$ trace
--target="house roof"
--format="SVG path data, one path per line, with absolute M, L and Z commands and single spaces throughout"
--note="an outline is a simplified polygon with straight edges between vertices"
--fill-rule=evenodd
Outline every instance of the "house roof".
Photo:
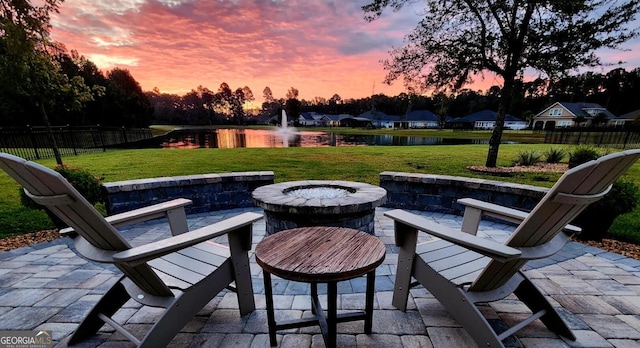
M 483 110 L 478 112 L 462 117 L 450 120 L 450 122 L 468 123 L 472 123 L 480 121 L 496 121 L 497 117 L 497 112 L 490 110 Z M 523 120 L 511 115 L 507 114 L 505 117 L 505 121 L 514 122 L 527 122 Z
M 361 117 L 355 116 L 357 117 L 349 116 L 348 117 L 344 117 L 340 118 L 340 122 L 347 120 L 353 120 L 359 122 L 371 122 L 371 119 L 365 117 Z
M 399 121 L 399 116 L 389 115 L 381 111 L 368 111 L 358 115 L 358 117 L 363 118 L 365 118 L 369 120 L 382 121 Z
M 605 108 L 599 104 L 595 103 L 580 102 L 578 103 L 561 102 L 557 102 L 544 109 L 539 115 L 543 113 L 552 108 L 558 104 L 562 106 L 575 116 L 581 115 L 587 117 L 593 117 L 587 113 L 583 110 L 588 109 L 602 109 L 604 114 L 608 117 L 606 118 L 613 119 L 617 117 Z
M 575 115 L 579 115 L 590 116 L 584 112 L 584 109 L 602 109 L 603 111 L 609 119 L 615 118 L 616 116 L 610 112 L 605 108 L 599 104 L 595 103 L 585 103 L 587 102 L 579 103 L 573 103 L 559 102 L 568 109 Z
M 332 114 L 325 114 L 324 113 L 323 118 L 330 120 L 328 121 L 339 121 L 346 118 L 352 118 L 353 116 L 349 114 L 342 114 L 338 115 Z
M 640 117 L 640 109 L 621 115 L 615 118 L 618 119 L 629 119 L 634 120 L 638 117 Z
M 303 112 L 305 113 L 301 113 L 300 116 L 304 118 L 306 120 L 308 120 L 313 121 L 314 119 L 313 114 L 309 112 Z
M 433 121 L 437 122 L 438 120 L 438 116 L 434 113 L 428 110 L 414 110 L 409 113 L 405 116 L 405 120 L 408 121 Z

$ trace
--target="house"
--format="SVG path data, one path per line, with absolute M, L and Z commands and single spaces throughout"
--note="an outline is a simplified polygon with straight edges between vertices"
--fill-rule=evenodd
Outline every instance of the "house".
M 404 119 L 400 120 L 393 128 L 407 128 L 411 129 L 422 128 L 439 128 L 439 116 L 428 110 L 414 110 L 404 116 Z
M 304 112 L 299 115 L 298 122 L 301 126 L 325 126 L 326 115 L 321 113 L 313 112 Z
M 333 114 L 327 114 L 315 112 L 302 112 L 299 117 L 298 122 L 300 126 L 315 127 L 335 127 L 340 126 L 340 121 L 346 118 L 354 117 L 352 115 L 346 114 L 335 115 Z
M 316 126 L 316 122 L 312 115 L 312 113 L 308 112 L 304 112 L 306 113 L 301 113 L 299 116 L 298 123 L 302 126 Z
M 340 126 L 341 120 L 348 118 L 352 118 L 353 116 L 349 114 L 342 114 L 338 115 L 332 114 L 325 114 L 322 120 L 323 126 L 336 127 Z
M 361 114 L 357 117 L 360 118 L 367 119 L 371 121 L 372 126 L 379 128 L 393 128 L 395 123 L 401 121 L 399 116 L 388 115 L 381 111 L 374 110 L 372 111 L 368 111 Z
M 496 123 L 497 115 L 496 111 L 487 110 L 483 110 L 463 117 L 448 120 L 446 125 L 450 128 L 465 129 L 493 129 Z M 509 114 L 508 114 L 505 116 L 504 129 L 520 130 L 526 128 L 528 124 L 527 122 Z
M 629 126 L 635 122 L 636 120 L 640 119 L 640 109 L 627 113 L 613 118 L 607 121 L 607 126 L 611 127 L 622 128 Z
M 615 119 L 617 117 L 597 103 L 578 103 L 556 102 L 539 113 L 533 118 L 533 128 L 537 130 L 550 130 L 559 127 L 589 126 L 593 124 L 593 119 L 600 114 L 604 114 L 609 120 Z M 575 122 L 580 119 L 584 122 Z

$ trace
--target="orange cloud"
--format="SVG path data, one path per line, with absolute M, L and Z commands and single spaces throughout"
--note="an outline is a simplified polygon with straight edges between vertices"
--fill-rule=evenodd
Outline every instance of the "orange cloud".
M 200 85 L 216 90 L 224 81 L 233 89 L 249 85 L 258 101 L 262 101 L 262 90 L 269 85 L 276 98 L 284 97 L 289 87 L 296 87 L 300 92 L 300 98 L 311 100 L 316 96 L 328 98 L 337 93 L 343 98 L 359 98 L 369 96 L 372 92 L 393 95 L 405 91 L 400 80 L 390 87 L 382 83 L 386 74 L 379 61 L 389 57 L 388 52 L 391 48 L 401 46 L 404 35 L 414 28 L 420 18 L 417 11 L 405 9 L 396 13 L 390 12 L 374 22 L 366 23 L 360 7 L 365 1 L 295 0 L 65 0 L 59 14 L 52 19 L 52 37 L 91 59 L 102 69 L 107 70 L 117 66 L 128 69 L 146 91 L 157 87 L 163 92 L 182 94 Z M 474 89 L 483 89 L 500 82 L 490 78 L 474 85 Z M 636 66 L 640 66 L 635 51 L 632 56 Z
M 102 69 L 107 70 L 116 66 L 128 69 L 146 91 L 158 86 L 162 92 L 183 93 L 202 85 L 214 90 L 224 81 L 233 88 L 249 86 L 259 100 L 265 87 L 269 86 L 277 97 L 284 97 L 288 88 L 293 87 L 299 89 L 301 98 L 308 99 L 318 96 L 328 98 L 337 93 L 344 98 L 358 98 L 370 95 L 375 84 L 375 93 L 397 94 L 403 91 L 401 83 L 391 86 L 382 85 L 385 73 L 379 61 L 387 57 L 390 47 L 401 44 L 402 36 L 415 26 L 419 18 L 413 13 L 387 18 L 371 23 L 366 22 L 358 5 L 350 2 L 314 1 L 295 0 L 291 1 L 260 0 L 248 1 L 148 1 L 144 0 L 118 1 L 66 0 L 63 4 L 59 15 L 53 19 L 52 37 L 91 59 Z

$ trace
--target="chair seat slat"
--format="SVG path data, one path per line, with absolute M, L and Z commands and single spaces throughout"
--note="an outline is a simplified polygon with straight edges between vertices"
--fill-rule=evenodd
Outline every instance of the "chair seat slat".
M 175 264 L 162 258 L 158 258 L 148 262 L 149 265 L 153 268 L 168 274 L 179 279 L 189 283 L 194 284 L 202 280 L 203 276 L 200 274 Z
M 221 265 L 228 257 L 223 256 L 216 253 L 211 253 L 195 247 L 179 250 L 178 253 L 188 257 L 208 264 L 217 267 Z

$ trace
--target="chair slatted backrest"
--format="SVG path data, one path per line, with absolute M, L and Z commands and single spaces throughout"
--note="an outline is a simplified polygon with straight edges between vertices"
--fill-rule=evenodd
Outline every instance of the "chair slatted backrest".
M 528 216 L 516 229 L 505 244 L 514 247 L 532 247 L 542 245 L 550 241 L 583 210 L 591 203 L 606 194 L 615 180 L 640 158 L 640 150 L 629 150 L 608 155 L 573 168 L 566 172 L 534 208 Z M 504 263 L 494 260 L 485 268 L 471 286 L 470 290 L 491 290 L 499 287 L 507 281 L 525 264 L 527 260 L 515 260 Z
M 10 176 L 25 188 L 27 194 L 38 203 L 46 205 L 49 210 L 70 226 L 93 247 L 108 253 L 126 250 L 132 247 L 95 209 L 61 174 L 38 164 L 10 154 L 0 153 L 0 167 Z M 144 291 L 154 295 L 163 296 L 172 296 L 172 292 L 168 288 L 148 265 L 144 263 L 133 267 L 121 264 L 115 264 L 129 278 Z M 92 255 L 82 255 L 89 259 L 93 259 Z M 91 253 L 85 249 L 84 253 Z M 83 249 L 78 251 L 83 253 Z

